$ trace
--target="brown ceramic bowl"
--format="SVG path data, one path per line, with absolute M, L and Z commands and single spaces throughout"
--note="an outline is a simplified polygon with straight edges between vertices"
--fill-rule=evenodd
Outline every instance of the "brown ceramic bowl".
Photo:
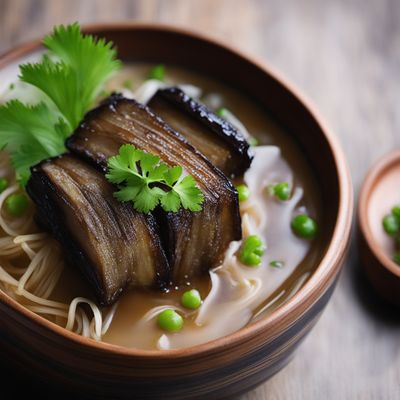
M 160 351 L 141 351 L 93 341 L 76 335 L 32 313 L 0 291 L 0 342 L 2 358 L 8 358 L 25 370 L 33 372 L 40 377 L 84 394 L 99 398 L 194 399 L 212 399 L 229 398 L 243 393 L 260 384 L 279 370 L 287 363 L 296 347 L 315 324 L 332 293 L 348 246 L 353 205 L 351 182 L 344 157 L 335 137 L 312 106 L 287 82 L 263 63 L 248 57 L 229 47 L 195 33 L 164 26 L 136 24 L 90 26 L 87 31 L 114 41 L 123 60 L 171 63 L 198 71 L 220 80 L 250 96 L 257 101 L 275 118 L 279 121 L 298 144 L 315 172 L 324 206 L 324 219 L 320 222 L 323 251 L 316 270 L 297 294 L 270 315 L 228 336 L 197 346 L 180 350 Z M 37 41 L 12 50 L 0 58 L 0 70 L 39 49 L 40 45 Z
M 394 206 L 399 199 L 400 159 L 400 150 L 396 150 L 382 158 L 370 171 L 365 180 L 360 193 L 358 205 L 358 216 L 360 231 L 359 239 L 360 257 L 362 264 L 371 283 L 377 292 L 386 300 L 400 307 L 400 266 L 395 263 L 390 257 L 390 251 L 382 246 L 378 239 L 382 234 L 384 241 L 391 239 L 385 236 L 381 223 L 381 220 L 384 215 L 390 213 L 390 209 Z

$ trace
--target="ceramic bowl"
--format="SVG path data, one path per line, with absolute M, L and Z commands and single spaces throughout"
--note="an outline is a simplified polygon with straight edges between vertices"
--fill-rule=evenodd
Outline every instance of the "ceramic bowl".
M 394 239 L 390 238 L 384 233 L 381 221 L 384 216 L 389 213 L 392 207 L 398 203 L 399 197 L 398 183 L 400 178 L 400 149 L 386 155 L 374 166 L 370 170 L 362 186 L 358 202 L 358 218 L 360 230 L 359 241 L 360 258 L 364 269 L 372 285 L 382 298 L 400 307 L 400 266 L 396 264 L 390 256 L 390 252 L 395 250 L 384 247 L 390 247 L 390 243 L 394 243 Z
M 285 365 L 298 345 L 314 325 L 331 296 L 344 259 L 349 241 L 352 212 L 352 187 L 345 159 L 335 137 L 309 102 L 277 73 L 263 63 L 247 56 L 228 46 L 199 34 L 166 26 L 135 24 L 93 25 L 87 31 L 114 41 L 118 48 L 120 58 L 126 61 L 141 61 L 169 63 L 197 71 L 223 81 L 257 101 L 281 124 L 298 144 L 315 172 L 324 207 L 320 233 L 324 248 L 315 271 L 298 293 L 270 315 L 228 336 L 200 345 L 180 350 L 160 351 L 145 351 L 125 348 L 86 339 L 64 329 L 27 310 L 0 290 L 0 343 L 2 358 L 11 360 L 18 367 L 62 388 L 68 387 L 82 396 L 97 398 L 174 399 L 212 399 L 229 398 L 250 390 L 270 377 Z M 0 72 L 40 49 L 40 45 L 37 41 L 16 48 L 0 58 Z

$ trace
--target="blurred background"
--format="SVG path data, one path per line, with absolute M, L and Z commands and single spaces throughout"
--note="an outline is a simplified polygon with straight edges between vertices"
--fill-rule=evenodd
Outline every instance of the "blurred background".
M 392 149 L 400 147 L 400 1 L 394 0 L 117 0 L 0 0 L 0 54 L 22 42 L 40 37 L 51 30 L 53 25 L 78 21 L 82 24 L 99 22 L 128 21 L 160 22 L 193 29 L 221 39 L 243 51 L 259 58 L 279 71 L 302 90 L 317 106 L 340 140 L 351 170 L 356 194 L 369 167 L 380 157 Z M 400 399 L 400 324 L 399 311 L 382 304 L 365 281 L 359 267 L 357 250 L 354 238 L 346 265 L 333 298 L 317 325 L 300 348 L 291 364 L 262 386 L 245 396 L 240 400 L 283 399 Z

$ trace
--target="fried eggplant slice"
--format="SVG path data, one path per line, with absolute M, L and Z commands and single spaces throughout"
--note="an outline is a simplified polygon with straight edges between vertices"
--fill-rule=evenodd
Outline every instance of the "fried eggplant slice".
M 151 214 L 147 215 L 136 212 L 130 204 L 122 204 L 113 197 L 114 188 L 105 178 L 102 173 L 73 155 L 66 154 L 59 157 L 44 161 L 32 168 L 32 174 L 27 186 L 28 193 L 37 206 L 38 212 L 38 221 L 50 229 L 52 234 L 63 246 L 69 263 L 77 265 L 81 270 L 93 288 L 99 303 L 103 305 L 111 305 L 127 287 L 161 287 L 167 283 L 169 278 L 168 264 L 161 243 L 156 222 Z
M 185 139 L 152 113 L 148 108 L 134 101 L 114 95 L 104 104 L 87 114 L 82 124 L 67 141 L 67 146 L 71 151 L 96 165 L 105 172 L 108 158 L 116 154 L 122 144 L 129 143 L 145 151 L 157 155 L 170 166 L 181 165 L 186 172 L 194 177 L 205 198 L 201 212 L 192 212 L 182 209 L 176 213 L 167 213 L 161 210 L 155 213 L 160 225 L 164 246 L 172 273 L 171 279 L 173 283 L 180 283 L 219 264 L 230 242 L 241 238 L 241 222 L 237 192 L 224 174 L 216 168 L 200 153 L 193 148 Z
M 183 136 L 199 151 L 211 161 L 211 163 L 217 167 L 229 177 L 233 177 L 243 175 L 250 165 L 253 157 L 248 143 L 240 132 L 227 121 L 219 117 L 211 111 L 204 105 L 199 103 L 188 96 L 179 88 L 174 87 L 160 90 L 150 99 L 148 105 L 152 111 L 163 119 L 166 123 Z

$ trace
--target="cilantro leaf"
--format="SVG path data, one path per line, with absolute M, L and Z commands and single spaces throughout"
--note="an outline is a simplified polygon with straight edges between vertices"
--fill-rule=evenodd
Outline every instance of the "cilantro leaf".
M 17 176 L 22 184 L 26 184 L 30 174 L 30 167 L 46 158 L 58 155 L 65 151 L 64 141 L 78 125 L 86 112 L 90 109 L 106 81 L 114 71 L 120 67 L 120 62 L 115 59 L 116 53 L 111 42 L 107 42 L 103 39 L 98 40 L 89 35 L 82 35 L 79 24 L 75 23 L 66 27 L 62 26 L 56 27 L 53 32 L 42 41 L 50 52 L 44 55 L 40 63 L 20 65 L 20 80 L 30 84 L 41 90 L 46 96 L 45 100 L 36 105 L 28 105 L 14 99 L 4 105 L 0 105 L 0 148 L 9 152 L 12 164 L 16 170 Z
M 17 100 L 12 100 L 5 105 L 0 107 L 0 148 L 3 148 L 10 153 L 12 164 L 16 170 L 17 176 L 22 184 L 25 184 L 30 175 L 29 170 L 30 166 L 50 157 L 55 156 L 65 151 L 64 142 L 68 134 L 68 128 L 63 119 L 59 115 L 52 113 L 44 103 L 40 103 L 34 106 L 27 106 Z
M 204 200 L 204 196 L 199 188 L 196 186 L 194 178 L 190 174 L 178 182 L 173 186 L 172 191 L 176 193 L 179 197 L 182 204 L 183 208 L 188 209 L 191 211 L 201 211 L 201 205 Z
M 71 126 L 71 131 L 76 128 L 86 112 L 90 109 L 106 81 L 112 73 L 119 69 L 121 63 L 115 59 L 116 52 L 111 43 L 101 39 L 97 40 L 92 35 L 82 35 L 78 22 L 66 27 L 62 25 L 55 28 L 53 33 L 44 38 L 43 43 L 49 50 L 50 54 L 57 57 L 58 61 L 54 62 L 50 57 L 44 56 L 41 63 L 20 65 L 21 72 L 20 79 L 37 87 L 50 97 L 65 117 Z
M 182 207 L 194 211 L 200 211 L 204 198 L 193 177 L 189 175 L 181 179 L 183 171 L 182 167 L 178 166 L 171 167 L 160 161 L 159 157 L 136 148 L 132 144 L 121 145 L 118 155 L 109 158 L 108 163 L 108 172 L 105 177 L 111 182 L 118 185 L 119 190 L 113 194 L 119 201 L 126 202 L 132 202 L 135 209 L 140 212 L 147 213 L 151 211 L 160 204 L 165 211 L 176 212 Z

